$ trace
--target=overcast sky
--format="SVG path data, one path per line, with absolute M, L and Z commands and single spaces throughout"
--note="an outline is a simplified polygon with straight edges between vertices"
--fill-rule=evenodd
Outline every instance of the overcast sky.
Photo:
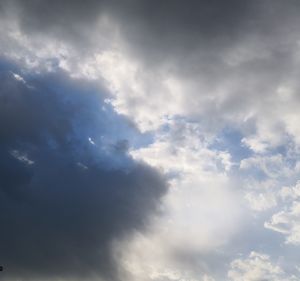
M 0 0 L 0 263 L 4 268 L 0 280 L 11 281 L 300 281 L 300 24 L 300 2 L 296 0 L 84 0 Z

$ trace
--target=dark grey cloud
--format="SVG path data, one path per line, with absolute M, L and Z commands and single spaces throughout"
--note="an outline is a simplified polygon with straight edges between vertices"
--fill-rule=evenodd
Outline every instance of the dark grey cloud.
M 126 38 L 137 47 L 145 48 L 154 52 L 164 51 L 164 54 L 175 51 L 185 53 L 189 50 L 201 48 L 214 47 L 212 51 L 230 46 L 237 40 L 251 33 L 259 33 L 267 37 L 281 31 L 288 31 L 287 22 L 294 23 L 294 30 L 296 27 L 299 7 L 299 3 L 294 0 L 283 1 L 257 0 L 248 1 L 230 0 L 225 2 L 220 0 L 190 0 L 184 2 L 177 0 L 158 1 L 137 0 L 113 1 L 102 0 L 74 1 L 69 0 L 59 1 L 34 0 L 22 1 L 2 1 L 4 9 L 10 6 L 20 22 L 21 27 L 25 30 L 42 31 L 54 31 L 63 33 L 68 36 L 67 32 L 74 31 L 78 37 L 84 37 L 100 15 L 110 15 L 119 25 Z M 89 35 L 96 36 L 94 32 Z
M 73 1 L 69 0 L 59 1 L 33 0 L 23 1 L 15 0 L 11 1 L 1 0 L 2 11 L 11 12 L 18 20 L 21 27 L 26 31 L 43 32 L 47 31 L 62 35 L 66 38 L 74 36 L 73 39 L 85 38 L 88 45 L 88 37 L 97 36 L 97 32 L 90 32 L 99 16 L 104 15 L 110 16 L 118 24 L 124 36 L 137 48 L 141 48 L 150 53 L 179 53 L 200 48 L 214 47 L 213 50 L 230 46 L 234 41 L 248 33 L 257 32 L 267 35 L 279 29 L 287 20 L 296 19 L 299 2 L 291 0 L 285 1 L 256 0 L 248 1 L 230 0 L 225 2 L 220 0 L 191 0 L 183 2 L 178 0 L 156 1 L 136 0 L 114 1 L 101 0 Z M 77 44 L 81 44 L 79 39 Z
M 2 64 L 0 70 L 0 217 L 1 224 L 0 241 L 0 262 L 6 270 L 0 275 L 9 278 L 35 279 L 61 277 L 86 278 L 98 275 L 109 280 L 117 278 L 116 270 L 110 247 L 113 240 L 120 238 L 134 230 L 146 228 L 148 216 L 157 211 L 159 200 L 166 190 L 166 185 L 162 176 L 152 168 L 134 161 L 126 154 L 129 144 L 122 131 L 132 134 L 138 134 L 131 124 L 122 117 L 115 114 L 103 101 L 104 94 L 95 91 L 95 87 L 81 81 L 73 81 L 62 72 L 46 76 L 27 74 L 24 81 L 14 73 L 18 68 Z
M 121 30 L 125 39 L 129 42 L 129 48 L 135 56 L 140 55 L 140 59 L 145 61 L 148 65 L 170 62 L 180 69 L 181 74 L 187 73 L 187 75 L 196 74 L 206 75 L 203 72 L 216 76 L 220 71 L 224 76 L 224 71 L 228 71 L 224 65 L 223 54 L 242 42 L 246 38 L 250 38 L 250 44 L 254 40 L 260 41 L 278 56 L 282 55 L 282 51 L 290 45 L 295 38 L 293 36 L 299 24 L 299 1 L 278 1 L 260 0 L 245 1 L 233 0 L 227 1 L 215 0 L 211 1 L 207 0 L 171 1 L 129 1 L 123 6 L 115 8 L 114 13 L 115 20 L 120 22 Z

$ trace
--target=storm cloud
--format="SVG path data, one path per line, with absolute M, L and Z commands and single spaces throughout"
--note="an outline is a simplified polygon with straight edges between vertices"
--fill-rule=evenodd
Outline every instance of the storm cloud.
M 297 15 L 299 3 L 293 0 L 283 1 L 256 0 L 243 2 L 236 0 L 225 1 L 215 0 L 211 1 L 205 0 L 196 1 L 190 0 L 187 4 L 177 0 L 173 1 L 143 1 L 129 0 L 123 1 L 89 0 L 84 2 L 67 0 L 61 1 L 29 0 L 25 2 L 16 0 L 10 1 L 1 0 L 1 4 L 3 16 L 12 17 L 24 32 L 32 35 L 47 32 L 47 36 L 55 35 L 64 40 L 73 39 L 72 43 L 84 51 L 103 43 L 93 41 L 98 35 L 96 23 L 102 16 L 110 19 L 117 27 L 121 36 L 129 43 L 129 48 L 141 54 L 140 59 L 148 57 L 158 63 L 166 60 L 187 58 L 195 52 L 199 54 L 206 50 L 207 61 L 218 56 L 218 51 L 226 50 L 247 37 L 254 38 L 258 36 L 266 42 L 272 39 L 276 39 L 287 31 L 293 32 L 299 22 Z M 201 60 L 205 59 L 204 55 Z
M 13 67 L 3 66 L 1 70 L 0 105 L 0 195 L 0 219 L 1 223 L 0 246 L 0 260 L 5 269 L 4 277 L 29 279 L 59 277 L 83 278 L 99 276 L 111 280 L 116 278 L 116 270 L 111 252 L 111 242 L 115 239 L 125 236 L 135 229 L 142 229 L 146 226 L 149 215 L 156 212 L 161 196 L 166 192 L 166 185 L 162 176 L 152 168 L 134 161 L 126 153 L 126 147 L 120 150 L 121 144 L 125 141 L 112 132 L 115 125 L 120 133 L 127 125 L 127 132 L 137 133 L 132 124 L 119 116 L 110 116 L 114 113 L 100 109 L 105 106 L 103 99 L 105 95 L 95 91 L 93 87 L 78 81 L 72 84 L 70 79 L 63 73 L 47 76 L 30 77 L 26 81 L 12 71 Z

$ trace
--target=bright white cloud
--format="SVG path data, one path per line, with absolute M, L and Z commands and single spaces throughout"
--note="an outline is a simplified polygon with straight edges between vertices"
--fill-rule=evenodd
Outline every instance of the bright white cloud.
M 252 209 L 258 211 L 263 211 L 273 207 L 277 205 L 277 202 L 275 194 L 271 191 L 270 192 L 260 193 L 250 192 L 246 193 L 245 198 L 249 203 Z
M 268 229 L 281 233 L 286 237 L 285 241 L 287 244 L 300 245 L 300 205 L 299 198 L 300 200 L 299 185 L 299 181 L 295 186 L 287 187 L 283 187 L 278 193 L 278 198 L 282 200 L 282 207 L 280 211 L 274 214 L 269 221 L 265 222 L 264 226 Z
M 238 259 L 234 260 L 231 264 L 231 268 L 228 272 L 228 276 L 230 280 L 235 281 L 261 281 L 265 280 L 280 281 L 293 281 L 300 280 L 293 276 L 288 276 L 279 265 L 273 262 L 268 255 L 256 252 L 251 252 L 247 258 L 243 259 Z
M 167 280 L 210 281 L 215 280 L 211 276 L 213 269 L 209 268 L 204 258 L 198 269 L 192 264 L 182 262 L 181 255 L 195 255 L 195 257 L 216 251 L 226 244 L 239 230 L 239 222 L 243 214 L 242 199 L 236 189 L 235 183 L 230 178 L 228 174 L 232 165 L 229 153 L 208 149 L 209 141 L 201 136 L 201 131 L 196 124 L 172 120 L 169 124 L 169 129 L 157 135 L 157 139 L 150 146 L 130 151 L 133 157 L 161 169 L 170 176 L 170 189 L 162 203 L 162 214 L 154 220 L 148 233 L 138 234 L 129 241 L 123 244 L 123 250 L 117 254 L 122 257 L 122 267 L 131 273 L 130 280 Z

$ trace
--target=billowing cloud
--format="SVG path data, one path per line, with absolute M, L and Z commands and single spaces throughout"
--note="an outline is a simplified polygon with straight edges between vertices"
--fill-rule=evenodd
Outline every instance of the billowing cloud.
M 279 198 L 283 200 L 283 205 L 281 209 L 277 213 L 273 214 L 269 221 L 265 222 L 264 226 L 268 229 L 278 232 L 286 236 L 286 243 L 289 244 L 300 245 L 300 213 L 299 190 L 299 181 L 295 186 L 291 187 L 283 187 L 278 194 Z
M 243 280 L 252 281 L 272 280 L 281 281 L 286 281 L 299 280 L 293 275 L 288 276 L 282 269 L 279 265 L 272 262 L 269 256 L 264 254 L 255 252 L 251 252 L 248 258 L 242 259 L 238 259 L 234 260 L 231 264 L 231 268 L 228 273 L 229 279 L 235 281 L 245 281 Z
M 297 141 L 298 130 L 296 125 L 298 101 L 296 94 L 297 88 L 297 62 L 299 58 L 299 49 L 297 29 L 298 19 L 296 11 L 299 5 L 294 1 L 248 1 L 242 4 L 235 0 L 224 3 L 220 1 L 191 1 L 187 4 L 177 1 L 160 2 L 136 1 L 125 1 L 121 3 L 89 0 L 83 5 L 77 1 L 27 1 L 14 1 L 9 5 L 5 5 L 6 17 L 13 20 L 22 37 L 16 36 L 17 32 L 12 32 L 11 37 L 35 52 L 40 46 L 62 66 L 92 77 L 104 76 L 113 85 L 115 98 L 114 103 L 117 110 L 128 115 L 144 129 L 152 129 L 163 124 L 166 117 L 182 115 L 202 120 L 209 129 L 222 127 L 228 122 L 242 128 L 247 133 L 243 142 L 256 151 L 261 151 L 269 147 L 281 145 L 288 135 Z M 15 27 L 10 25 L 9 32 Z M 28 37 L 34 44 L 27 42 Z

